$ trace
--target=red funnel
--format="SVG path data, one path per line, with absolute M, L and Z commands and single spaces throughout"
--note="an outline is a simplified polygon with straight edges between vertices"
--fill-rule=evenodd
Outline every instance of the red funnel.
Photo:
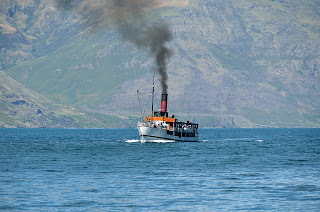
M 167 112 L 167 100 L 168 94 L 162 94 L 161 103 L 161 112 Z

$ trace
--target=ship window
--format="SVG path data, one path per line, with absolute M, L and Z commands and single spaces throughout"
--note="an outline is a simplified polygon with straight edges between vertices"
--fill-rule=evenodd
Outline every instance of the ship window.
M 156 111 L 158 112 L 154 112 L 154 117 L 168 117 L 168 113 L 166 112 Z

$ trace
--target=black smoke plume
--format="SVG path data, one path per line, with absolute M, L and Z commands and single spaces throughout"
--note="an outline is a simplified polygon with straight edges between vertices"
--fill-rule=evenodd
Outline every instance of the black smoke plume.
M 115 20 L 119 31 L 124 39 L 129 41 L 137 46 L 137 47 L 146 49 L 155 60 L 157 65 L 157 71 L 160 76 L 160 81 L 162 88 L 162 93 L 167 94 L 168 85 L 167 84 L 168 77 L 167 70 L 167 63 L 168 59 L 172 56 L 172 51 L 165 45 L 172 40 L 172 36 L 168 24 L 164 22 L 148 22 L 148 18 L 151 18 L 146 15 L 145 10 L 150 9 L 156 7 L 161 3 L 157 0 L 140 1 L 138 0 L 112 0 L 112 11 L 116 12 L 118 16 Z
M 93 29 L 103 28 L 109 22 L 115 23 L 118 30 L 124 39 L 134 44 L 139 48 L 146 49 L 153 58 L 154 56 L 157 66 L 157 71 L 160 76 L 160 80 L 162 88 L 162 93 L 167 94 L 168 85 L 167 84 L 168 77 L 167 70 L 167 61 L 172 55 L 172 51 L 165 45 L 172 40 L 172 36 L 168 24 L 162 21 L 157 21 L 149 22 L 150 14 L 147 15 L 146 11 L 161 6 L 161 0 L 72 0 L 55 0 L 59 6 L 65 9 L 75 9 L 79 13 L 81 18 Z
M 172 52 L 167 46 L 166 48 L 166 43 L 171 41 L 172 37 L 168 25 L 163 22 L 162 23 L 152 24 L 143 26 L 131 25 L 126 25 L 127 27 L 121 26 L 123 27 L 119 30 L 124 38 L 137 46 L 137 47 L 147 49 L 152 57 L 154 57 L 157 65 L 157 71 L 160 76 L 160 81 L 162 88 L 162 93 L 167 94 L 168 85 L 167 84 L 168 77 L 167 70 L 167 60 L 172 56 Z

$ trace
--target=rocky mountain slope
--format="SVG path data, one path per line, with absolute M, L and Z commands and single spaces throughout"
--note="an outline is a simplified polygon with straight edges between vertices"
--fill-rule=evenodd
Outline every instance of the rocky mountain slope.
M 174 53 L 168 64 L 169 110 L 185 118 L 188 110 L 193 119 L 199 120 L 204 126 L 213 127 L 217 126 L 224 127 L 320 127 L 320 100 L 319 96 L 320 80 L 319 64 L 320 58 L 319 50 L 320 40 L 320 3 L 316 0 L 299 1 L 269 0 L 248 1 L 244 0 L 208 0 L 200 1 L 179 1 L 174 5 L 151 10 L 148 14 L 151 20 L 163 19 L 169 24 L 173 34 L 173 40 L 169 45 Z M 149 88 L 155 66 L 152 58 L 144 51 L 123 40 L 111 22 L 103 22 L 98 31 L 92 30 L 78 11 L 58 5 L 56 1 L 34 1 L 5 0 L 0 2 L 0 67 L 10 76 L 28 88 L 37 92 L 58 103 L 79 106 L 89 111 L 124 117 L 134 114 L 139 114 L 139 107 L 136 96 L 136 89 Z M 158 84 L 156 96 L 160 97 L 160 89 Z M 90 8 L 92 1 L 83 1 Z
M 0 106 L 1 110 L 0 115 L 0 127 L 80 127 L 76 120 L 70 117 L 71 114 L 77 114 L 74 110 L 56 105 L 52 102 L 44 97 L 30 90 L 25 88 L 21 85 L 6 75 L 4 72 L 0 71 Z M 78 115 L 82 115 L 79 112 Z
M 49 128 L 89 128 L 120 127 L 129 127 L 132 123 L 127 121 L 120 117 L 116 117 L 108 115 L 85 112 L 72 106 L 64 106 L 57 104 L 46 98 L 22 86 L 22 85 L 6 75 L 3 71 L 0 71 L 0 127 L 11 128 L 11 127 L 34 128 L 44 127 Z M 130 119 L 135 119 L 134 117 Z

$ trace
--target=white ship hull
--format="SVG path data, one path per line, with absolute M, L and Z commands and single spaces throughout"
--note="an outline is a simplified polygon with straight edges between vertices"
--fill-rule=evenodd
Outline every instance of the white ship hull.
M 198 141 L 198 137 L 182 137 L 180 133 L 180 135 L 171 135 L 167 134 L 167 130 L 165 129 L 157 128 L 146 126 L 138 126 L 139 135 L 142 141 L 143 140 L 156 140 L 160 139 L 169 140 L 179 141 L 188 142 L 196 142 Z
M 150 117 L 143 117 L 142 121 L 138 121 L 137 128 L 138 126 L 139 135 L 142 141 L 149 140 L 158 140 L 156 141 L 163 140 L 177 141 L 190 142 L 198 142 L 198 129 L 199 125 L 189 121 L 185 122 L 179 122 L 173 114 L 170 118 L 167 111 L 167 98 L 168 94 L 166 92 L 162 93 L 161 100 L 161 109 L 157 111 L 154 111 L 154 101 L 153 103 L 154 95 L 154 85 L 153 83 L 152 98 L 152 112 Z

